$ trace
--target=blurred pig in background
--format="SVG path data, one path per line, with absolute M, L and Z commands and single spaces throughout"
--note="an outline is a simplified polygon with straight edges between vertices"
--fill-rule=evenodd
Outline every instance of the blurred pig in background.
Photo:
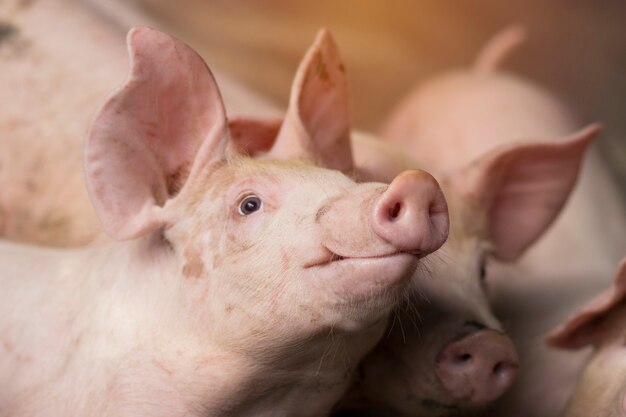
M 578 349 L 592 345 L 595 351 L 586 366 L 569 400 L 567 410 L 562 416 L 569 417 L 586 417 L 590 416 L 607 417 L 618 417 L 626 414 L 626 353 L 623 348 L 626 329 L 626 313 L 624 300 L 626 296 L 626 257 L 620 264 L 614 278 L 612 286 L 599 295 L 571 317 L 562 325 L 550 334 L 548 341 L 555 348 Z
M 523 372 L 524 362 L 519 365 L 516 350 L 491 311 L 485 292 L 488 288 L 487 263 L 489 255 L 511 261 L 540 237 L 560 210 L 574 185 L 579 167 L 588 145 L 598 132 L 595 126 L 572 135 L 562 142 L 524 142 L 498 148 L 458 170 L 439 177 L 449 205 L 451 226 L 449 239 L 435 256 L 441 261 L 428 264 L 432 280 L 415 282 L 409 304 L 416 311 L 398 311 L 393 320 L 388 335 L 361 366 L 357 383 L 344 405 L 347 409 L 377 409 L 380 415 L 443 416 L 452 413 L 478 413 L 503 394 L 513 383 L 519 366 Z M 365 157 L 358 141 L 353 141 L 357 167 L 363 158 L 380 161 L 381 155 Z M 515 228 L 520 222 L 526 226 L 523 232 Z
M 593 150 L 580 170 L 580 182 L 568 204 L 549 232 L 533 246 L 528 245 L 540 237 L 556 217 L 568 198 L 577 178 L 582 152 L 597 133 L 598 127 L 591 127 L 571 136 L 579 127 L 568 108 L 545 89 L 531 81 L 499 69 L 501 62 L 524 37 L 522 29 L 513 27 L 499 34 L 481 52 L 472 68 L 450 72 L 423 83 L 401 103 L 391 116 L 381 134 L 414 158 L 422 158 L 424 165 L 436 173 L 451 176 L 455 192 L 465 196 L 470 205 L 484 205 L 494 222 L 486 236 L 493 246 L 476 255 L 477 259 L 493 258 L 486 270 L 486 284 L 490 289 L 496 312 L 513 338 L 520 354 L 520 376 L 512 390 L 500 400 L 493 415 L 549 417 L 559 413 L 584 360 L 584 354 L 574 356 L 544 347 L 541 342 L 543 335 L 595 289 L 603 286 L 611 268 L 626 250 L 626 233 L 614 233 L 626 229 L 626 212 L 618 189 L 604 163 Z M 482 171 L 476 161 L 498 148 L 526 140 L 526 151 L 520 146 L 520 160 L 506 158 L 494 163 L 492 173 Z M 549 163 L 543 147 L 555 147 L 553 159 Z M 497 187 L 486 191 L 473 189 L 482 182 Z M 515 265 L 507 265 L 496 261 L 510 261 L 520 258 Z M 484 203 L 485 199 L 493 198 L 496 204 Z M 460 253 L 448 255 L 453 259 L 461 257 Z M 475 224 L 481 217 L 469 221 Z M 519 169 L 526 163 L 526 171 Z M 493 189 L 501 192 L 493 196 Z
M 0 4 L 0 24 L 3 29 L 0 41 L 0 90 L 5 104 L 0 109 L 1 150 L 0 155 L 0 234 L 10 240 L 56 246 L 74 246 L 105 240 L 86 193 L 82 171 L 82 157 L 87 127 L 106 95 L 124 79 L 128 65 L 124 39 L 127 28 L 85 2 L 71 0 L 42 2 L 7 1 Z M 239 115 L 250 113 L 267 116 L 279 113 L 270 106 L 257 104 L 258 99 L 223 74 L 217 73 L 228 108 L 236 109 Z M 125 7 L 123 11 L 124 16 L 143 22 L 148 18 L 134 16 L 132 9 Z

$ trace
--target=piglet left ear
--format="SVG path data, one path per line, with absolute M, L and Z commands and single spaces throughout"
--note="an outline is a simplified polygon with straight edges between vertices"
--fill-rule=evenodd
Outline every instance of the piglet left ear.
M 225 158 L 225 149 L 228 142 L 225 109 L 215 81 L 204 61 L 186 44 L 161 32 L 145 27 L 137 27 L 130 31 L 127 38 L 131 68 L 129 77 L 125 84 L 109 98 L 93 121 L 86 144 L 85 157 L 86 182 L 93 204 L 105 230 L 111 236 L 120 240 L 140 237 L 165 227 L 172 222 L 170 201 L 180 198 L 186 185 L 213 163 Z
M 614 279 L 612 287 L 606 290 L 595 298 L 563 324 L 551 332 L 546 339 L 547 343 L 552 346 L 567 349 L 573 349 L 582 347 L 594 343 L 598 334 L 599 327 L 598 325 L 602 317 L 608 314 L 614 308 L 620 305 L 626 297 L 626 258 L 623 258 Z
M 297 71 L 293 84 L 287 114 L 276 141 L 269 155 L 281 158 L 302 157 L 311 158 L 320 165 L 345 172 L 351 171 L 353 166 L 350 142 L 350 126 L 348 84 L 344 66 L 337 47 L 330 33 L 323 28 L 318 34 L 313 44 L 304 57 Z
M 518 144 L 491 152 L 460 172 L 451 176 L 451 183 L 471 205 L 487 210 L 489 239 L 494 243 L 495 255 L 500 259 L 510 261 L 520 256 L 524 250 L 539 238 L 560 212 L 575 185 L 583 156 L 588 146 L 600 130 L 599 125 L 592 125 L 567 138 L 557 141 Z

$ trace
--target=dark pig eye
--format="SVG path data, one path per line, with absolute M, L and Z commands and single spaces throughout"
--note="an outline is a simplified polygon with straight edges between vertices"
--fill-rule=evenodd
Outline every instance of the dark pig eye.
M 245 215 L 243 216 L 249 215 L 256 211 L 260 209 L 262 205 L 262 201 L 257 195 L 251 195 L 244 198 L 241 202 L 238 210 L 240 215 Z

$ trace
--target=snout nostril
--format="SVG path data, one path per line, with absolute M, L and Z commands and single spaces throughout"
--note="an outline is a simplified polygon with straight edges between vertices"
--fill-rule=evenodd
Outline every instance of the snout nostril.
M 493 374 L 497 376 L 498 375 L 500 375 L 503 371 L 504 373 L 504 365 L 502 362 L 498 362 L 493 368 Z
M 457 363 L 463 363 L 468 362 L 472 359 L 472 355 L 468 353 L 464 353 L 466 354 L 458 355 L 456 358 Z
M 400 202 L 398 202 L 389 209 L 389 219 L 393 221 L 394 220 L 398 217 L 402 208 L 402 206 Z
M 515 370 L 515 365 L 513 364 L 508 363 L 504 362 L 498 362 L 493 368 L 493 374 L 496 376 L 505 376 L 509 374 Z

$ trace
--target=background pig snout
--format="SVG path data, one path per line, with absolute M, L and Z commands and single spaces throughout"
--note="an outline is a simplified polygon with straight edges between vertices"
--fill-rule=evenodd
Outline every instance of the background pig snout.
M 505 335 L 494 330 L 480 330 L 447 345 L 438 355 L 436 369 L 437 376 L 450 395 L 456 399 L 468 401 L 476 405 L 483 404 L 494 400 L 501 396 L 511 385 L 515 378 L 518 366 L 518 358 L 517 353 L 510 339 Z
M 447 204 L 442 191 L 434 178 L 428 173 L 418 170 L 404 171 L 395 178 L 374 205 L 372 227 L 376 234 L 393 245 L 399 250 L 413 253 L 424 256 L 438 249 L 445 241 L 448 235 L 449 222 Z

